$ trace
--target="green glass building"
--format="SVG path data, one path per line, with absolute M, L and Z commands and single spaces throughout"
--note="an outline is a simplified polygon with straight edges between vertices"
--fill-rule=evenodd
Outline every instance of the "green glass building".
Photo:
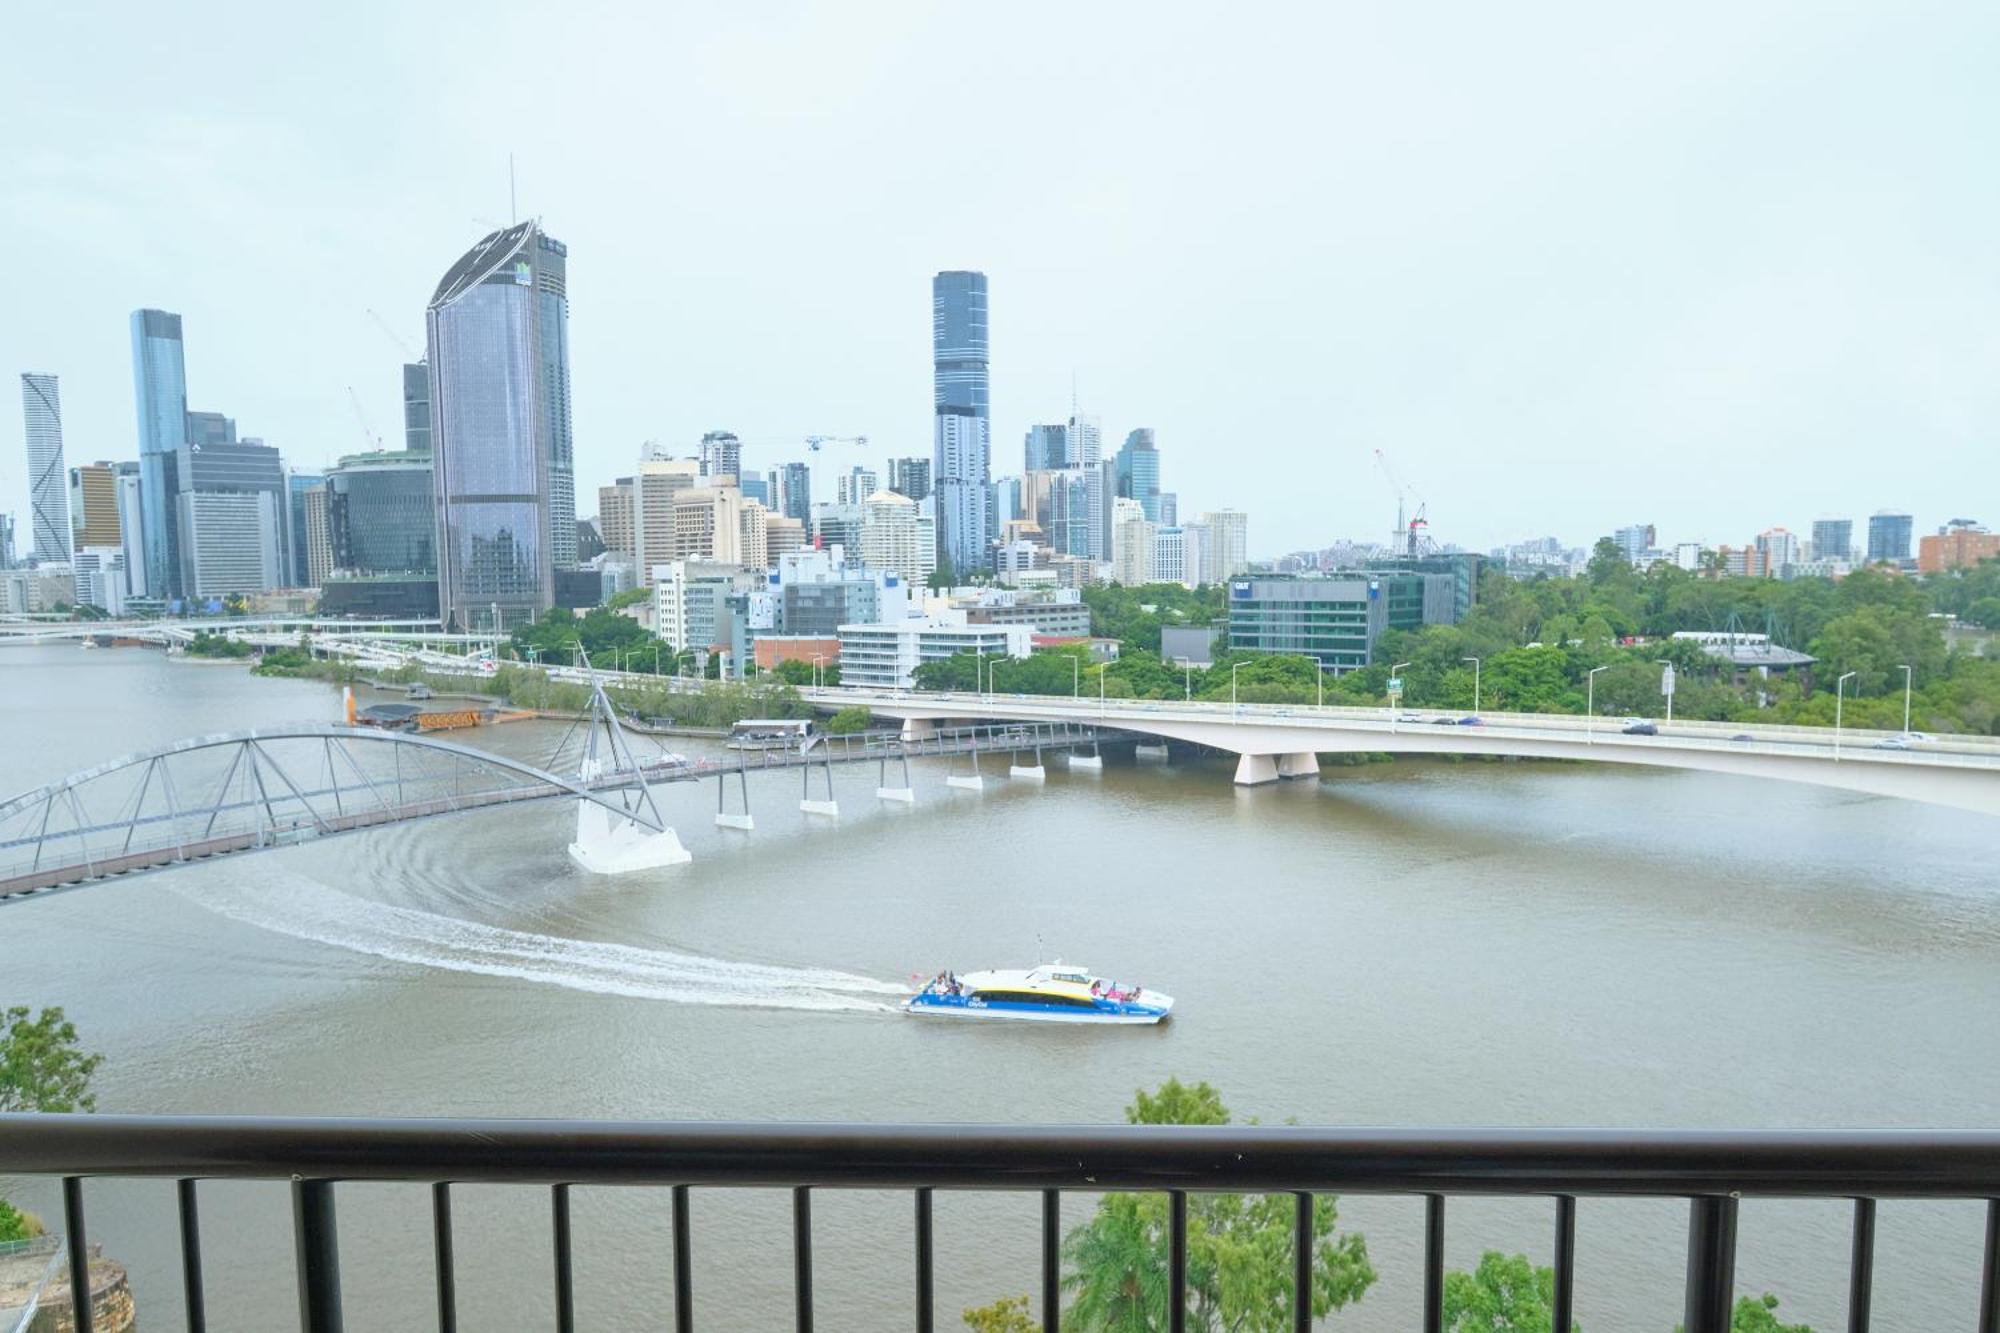
M 1452 623 L 1457 619 L 1453 577 L 1448 574 L 1374 570 L 1317 577 L 1254 577 L 1231 580 L 1228 605 L 1228 648 L 1235 651 L 1307 655 L 1337 674 L 1371 665 L 1375 645 L 1384 629 L 1414 629 L 1429 623 Z

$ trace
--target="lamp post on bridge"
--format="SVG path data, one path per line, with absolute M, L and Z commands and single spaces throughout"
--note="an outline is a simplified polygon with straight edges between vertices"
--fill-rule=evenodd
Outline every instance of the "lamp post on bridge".
M 1841 675 L 1837 679 L 1836 702 L 1836 725 L 1834 743 L 1834 759 L 1837 763 L 1841 757 L 1841 737 L 1844 697 L 1844 685 L 1847 680 L 1857 675 L 1858 671 L 1850 671 Z
M 1080 698 L 1080 657 L 1072 652 L 1071 656 L 1073 671 L 1073 699 Z
M 1473 713 L 1476 717 L 1480 712 L 1480 682 L 1481 660 L 1479 656 L 1469 656 L 1461 659 L 1473 663 L 1475 667 L 1475 695 Z
M 1191 701 L 1191 679 L 1192 663 L 1189 657 L 1178 655 L 1173 659 L 1184 667 L 1184 701 Z
M 1666 702 L 1665 722 L 1671 725 L 1675 681 L 1673 663 L 1668 659 L 1655 659 L 1656 663 L 1664 666 L 1662 678 L 1662 693 Z
M 1903 663 L 1899 668 L 1905 672 L 1905 701 L 1904 705 L 1902 735 L 1906 740 L 1910 734 L 1912 685 L 1913 681 L 1912 666 Z
M 1605 664 L 1587 670 L 1586 744 L 1594 744 L 1594 678 L 1596 674 L 1607 669 L 1610 664 Z
M 1413 663 L 1407 661 L 1392 664 L 1389 670 L 1388 687 L 1387 693 L 1389 700 L 1391 733 L 1395 734 L 1401 697 L 1401 679 L 1398 672 Z
M 1237 673 L 1244 663 L 1238 662 L 1232 665 L 1231 682 L 1231 695 L 1232 717 L 1240 716 L 1240 711 L 1238 704 Z
M 814 667 L 814 690 L 821 688 L 821 681 L 823 674 L 823 665 L 826 659 L 824 654 L 812 654 L 812 660 Z

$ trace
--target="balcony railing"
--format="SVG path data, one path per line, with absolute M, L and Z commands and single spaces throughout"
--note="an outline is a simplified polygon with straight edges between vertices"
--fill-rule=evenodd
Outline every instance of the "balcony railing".
M 1978 1333 L 2000 1333 L 2000 1133 L 1647 1132 L 1559 1130 L 1453 1131 L 1151 1126 L 1057 1127 L 258 1118 L 0 1115 L 0 1173 L 61 1177 L 72 1282 L 86 1273 L 85 1178 L 177 1178 L 188 1330 L 205 1328 L 197 1181 L 212 1179 L 290 1180 L 302 1333 L 334 1333 L 342 1327 L 335 1207 L 337 1181 L 395 1181 L 431 1183 L 438 1329 L 457 1329 L 451 1194 L 453 1182 L 538 1184 L 550 1186 L 556 1328 L 575 1329 L 569 1191 L 576 1184 L 658 1185 L 671 1190 L 674 1329 L 695 1327 L 690 1196 L 697 1187 L 778 1187 L 792 1191 L 795 1325 L 804 1332 L 814 1327 L 812 1195 L 827 1189 L 911 1189 L 916 1213 L 911 1322 L 922 1333 L 933 1329 L 933 1190 L 1037 1191 L 1042 1200 L 1040 1285 L 1046 1330 L 1057 1333 L 1060 1313 L 1060 1221 L 1062 1192 L 1155 1191 L 1169 1194 L 1169 1329 L 1185 1328 L 1187 1195 L 1211 1192 L 1295 1195 L 1293 1326 L 1311 1328 L 1312 1195 L 1323 1192 L 1419 1195 L 1425 1200 L 1424 1330 L 1441 1329 L 1446 1201 L 1454 1195 L 1546 1196 L 1556 1200 L 1554 1328 L 1571 1326 L 1577 1196 L 1679 1197 L 1690 1200 L 1684 1322 L 1687 1333 L 1725 1333 L 1730 1323 L 1739 1199 L 1752 1196 L 1853 1199 L 1848 1330 L 1869 1329 L 1876 1200 L 1886 1198 L 1988 1200 L 1980 1288 L 1964 1297 Z M 90 1333 L 89 1301 L 77 1292 L 78 1333 Z

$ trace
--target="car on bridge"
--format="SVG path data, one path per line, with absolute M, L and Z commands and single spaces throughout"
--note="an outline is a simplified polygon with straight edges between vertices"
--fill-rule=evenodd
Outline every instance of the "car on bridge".
M 1656 736 L 1660 733 L 1658 726 L 1649 720 L 1643 719 L 1631 719 L 1622 729 L 1623 734 L 1630 735 Z

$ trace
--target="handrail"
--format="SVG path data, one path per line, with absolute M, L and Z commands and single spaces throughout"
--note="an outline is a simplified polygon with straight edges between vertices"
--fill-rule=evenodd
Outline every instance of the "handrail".
M 1850 1196 L 1972 1199 L 2000 1197 L 2000 1132 L 1952 1130 L 1818 1131 L 1107 1126 L 658 1122 L 491 1119 L 392 1119 L 113 1115 L 0 1114 L 0 1173 L 76 1176 L 563 1183 L 654 1183 L 796 1187 L 1360 1192 L 1502 1194 Z

